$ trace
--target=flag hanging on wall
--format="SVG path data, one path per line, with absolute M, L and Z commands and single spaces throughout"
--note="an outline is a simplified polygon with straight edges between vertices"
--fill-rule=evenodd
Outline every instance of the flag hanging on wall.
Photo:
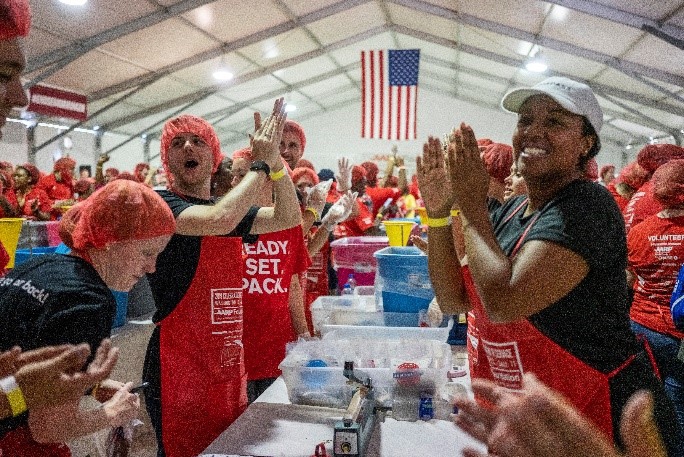
M 408 50 L 378 50 L 361 52 L 362 82 L 362 113 L 361 138 L 367 138 L 401 140 L 412 140 L 417 138 L 417 126 L 416 115 L 420 50 L 415 48 Z

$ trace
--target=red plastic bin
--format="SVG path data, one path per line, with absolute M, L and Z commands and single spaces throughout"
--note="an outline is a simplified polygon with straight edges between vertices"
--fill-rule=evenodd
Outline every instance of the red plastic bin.
M 339 291 L 347 281 L 349 274 L 353 274 L 358 285 L 373 285 L 377 266 L 377 262 L 373 254 L 377 251 L 389 246 L 388 238 L 380 236 L 363 236 L 359 237 L 347 237 L 336 240 L 331 243 L 332 257 L 332 263 L 337 273 Z

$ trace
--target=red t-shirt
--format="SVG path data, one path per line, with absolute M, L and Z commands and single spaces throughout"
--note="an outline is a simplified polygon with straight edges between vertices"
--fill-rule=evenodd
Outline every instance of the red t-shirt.
M 624 213 L 627 234 L 636 225 L 644 220 L 648 217 L 657 213 L 664 209 L 662 205 L 655 199 L 653 192 L 653 185 L 652 181 L 648 181 L 634 194 L 625 208 Z
M 297 226 L 290 229 L 261 235 L 255 244 L 243 243 L 243 254 L 245 265 L 243 280 L 243 341 L 245 353 L 245 364 L 249 381 L 280 376 L 278 366 L 285 357 L 286 344 L 296 339 L 289 312 L 289 291 L 292 275 L 302 273 L 308 268 L 310 261 L 304 242 L 301 226 Z
M 38 206 L 41 212 L 50 213 L 52 206 L 52 202 L 44 190 L 34 187 L 24 196 L 24 204 L 20 205 L 17 200 L 15 200 L 18 213 L 18 217 L 33 217 L 34 215 L 32 208 L 33 201 L 37 199 L 39 202 Z
M 684 333 L 676 330 L 670 313 L 669 304 L 678 272 L 684 261 L 684 216 L 665 219 L 654 214 L 632 228 L 628 236 L 628 255 L 629 269 L 638 276 L 634 286 L 634 298 L 630 311 L 630 318 L 640 324 L 653 330 L 680 338 L 684 338 Z
M 330 255 L 330 244 L 327 240 L 320 250 L 315 255 L 311 257 L 311 266 L 306 270 L 306 274 L 302 276 L 301 280 L 304 293 L 304 300 L 305 310 L 309 332 L 313 334 L 314 330 L 312 320 L 310 305 L 320 296 L 328 295 L 329 291 L 328 272 L 328 263 Z M 312 227 L 307 238 L 311 238 L 316 233 L 317 229 Z
M 626 207 L 629 202 L 630 201 L 618 193 L 615 187 L 614 181 L 612 181 L 606 186 L 616 202 L 620 210 L 620 211 L 624 213 Z
M 369 196 L 373 203 L 373 215 L 377 215 L 380 209 L 387 200 L 387 199 L 391 198 L 393 203 L 402 195 L 401 191 L 397 188 L 375 187 L 366 187 L 366 195 Z
M 374 216 L 362 201 L 357 197 L 357 203 L 359 214 L 355 219 L 349 220 L 346 221 L 337 225 L 334 232 L 335 238 L 339 238 L 355 236 L 363 236 L 366 230 L 374 226 Z
M 55 201 L 60 200 L 68 200 L 74 198 L 73 183 L 71 181 L 67 183 L 63 181 L 59 182 L 56 181 L 54 174 L 49 174 L 41 177 L 36 187 L 43 189 L 51 200 Z

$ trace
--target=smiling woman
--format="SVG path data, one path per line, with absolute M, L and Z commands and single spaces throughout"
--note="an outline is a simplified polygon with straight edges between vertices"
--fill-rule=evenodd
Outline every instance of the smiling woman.
M 629 308 L 624 270 L 626 266 L 626 243 L 623 219 L 610 193 L 597 183 L 581 179 L 585 163 L 601 148 L 598 136 L 603 120 L 601 110 L 590 87 L 565 78 L 550 78 L 531 88 L 515 90 L 504 97 L 503 107 L 520 115 L 512 140 L 516 165 L 527 183 L 528 195 L 509 199 L 490 216 L 485 205 L 489 179 L 480 156 L 473 130 L 465 124 L 454 130 L 448 149 L 448 168 L 438 139 L 430 138 L 418 163 L 418 177 L 429 219 L 429 271 L 437 299 L 444 312 L 455 313 L 469 311 L 469 341 L 474 341 L 471 373 L 474 378 L 485 378 L 507 389 L 521 389 L 523 373 L 534 373 L 542 382 L 559 391 L 607 436 L 620 444 L 618 430 L 614 430 L 628 397 L 640 389 L 650 390 L 655 397 L 654 416 L 671 455 L 679 455 L 680 444 L 674 413 L 646 353 L 629 328 Z M 468 265 L 460 264 L 454 249 L 452 231 L 447 218 L 454 202 L 458 203 Z

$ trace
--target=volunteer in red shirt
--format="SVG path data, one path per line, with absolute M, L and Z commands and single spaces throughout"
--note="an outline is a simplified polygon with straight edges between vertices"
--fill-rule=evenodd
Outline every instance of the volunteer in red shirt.
M 376 225 L 374 216 L 366 205 L 362 202 L 361 198 L 364 194 L 366 189 L 366 172 L 364 168 L 360 166 L 354 166 L 352 169 L 352 186 L 351 190 L 358 193 L 357 198 L 356 211 L 353 211 L 349 219 L 339 224 L 335 230 L 335 238 L 370 235 L 380 235 L 380 231 Z
M 68 157 L 64 157 L 59 159 L 54 163 L 53 172 L 40 178 L 37 187 L 43 189 L 56 206 L 64 205 L 63 202 L 73 200 L 74 196 L 74 178 L 73 178 L 76 162 L 72 159 Z
M 634 288 L 634 297 L 630 312 L 633 332 L 643 335 L 647 338 L 652 349 L 667 393 L 674 405 L 677 412 L 680 431 L 684 431 L 684 363 L 677 355 L 684 336 L 684 332 L 675 328 L 669 308 L 672 291 L 684 258 L 684 159 L 670 161 L 657 169 L 651 179 L 654 198 L 665 208 L 631 228 L 627 239 L 628 245 L 628 282 Z
M 607 187 L 613 196 L 620 209 L 623 214 L 631 198 L 638 189 L 649 179 L 651 174 L 645 170 L 635 160 L 626 165 L 620 172 L 617 178 L 610 183 Z
M 612 164 L 607 164 L 602 166 L 599 172 L 600 184 L 606 187 L 615 180 L 615 166 Z
M 370 161 L 363 162 L 361 165 L 366 171 L 366 185 L 365 194 L 372 202 L 372 209 L 373 215 L 377 217 L 386 201 L 391 198 L 391 204 L 395 204 L 397 199 L 402 196 L 402 188 L 407 185 L 406 174 L 403 158 L 392 154 L 388 159 L 385 176 L 382 180 L 378 180 L 379 169 L 375 163 Z M 399 168 L 399 179 L 396 186 L 392 186 L 391 179 L 395 165 Z
M 646 183 L 642 185 L 632 197 L 629 202 L 624 211 L 625 224 L 627 233 L 636 225 L 649 216 L 658 213 L 663 208 L 660 202 L 654 198 L 652 188 L 653 182 L 649 179 Z M 650 144 L 641 149 L 637 156 L 637 163 L 651 175 L 662 165 L 673 159 L 684 159 L 684 148 L 671 144 Z
M 310 261 L 305 245 L 301 225 L 284 230 L 263 234 L 254 242 L 249 241 L 243 242 L 244 273 L 242 279 L 245 364 L 247 375 L 247 396 L 250 403 L 256 400 L 281 374 L 278 366 L 285 357 L 286 344 L 296 340 L 298 336 L 309 337 L 299 276 L 308 268 Z M 253 157 L 249 148 L 244 148 L 233 153 L 233 168 L 239 171 L 251 162 Z M 273 207 L 272 185 L 265 185 L 260 190 L 257 205 L 263 207 Z M 231 183 L 235 186 L 239 185 L 243 176 L 240 172 Z
M 39 179 L 39 171 L 35 166 L 27 163 L 16 167 L 13 177 L 15 201 L 8 200 L 16 209 L 16 214 L 21 217 L 33 218 L 38 220 L 45 221 L 51 219 L 51 214 L 52 202 L 44 190 L 35 185 Z

